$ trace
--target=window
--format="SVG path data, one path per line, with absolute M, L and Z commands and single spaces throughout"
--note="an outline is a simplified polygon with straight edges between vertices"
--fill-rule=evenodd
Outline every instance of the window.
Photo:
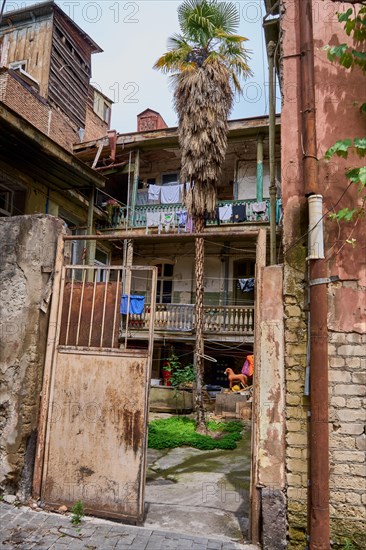
M 172 298 L 173 278 L 174 265 L 170 263 L 163 263 L 159 264 L 155 264 L 158 269 L 157 292 L 156 302 L 163 304 L 168 304 L 172 302 Z
M 163 185 L 167 184 L 176 183 L 178 182 L 178 173 L 172 173 L 168 174 L 162 174 L 162 183 Z
M 0 216 L 10 216 L 12 215 L 13 205 L 13 195 L 12 191 L 6 188 L 7 187 L 0 186 Z

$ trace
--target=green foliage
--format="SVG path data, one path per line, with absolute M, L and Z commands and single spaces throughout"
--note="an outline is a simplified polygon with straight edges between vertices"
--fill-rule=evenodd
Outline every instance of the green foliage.
M 355 7 L 347 9 L 344 13 L 338 13 L 338 21 L 343 24 L 346 34 L 353 39 L 353 44 L 356 44 L 357 49 L 345 43 L 334 46 L 327 45 L 323 48 L 327 51 L 327 58 L 332 62 L 336 62 L 347 69 L 352 69 L 357 66 L 366 72 L 366 54 L 364 44 L 366 40 L 366 6 L 358 8 Z M 355 154 L 361 158 L 365 157 L 366 153 L 366 137 L 338 140 L 325 154 L 325 159 L 328 160 L 335 156 L 341 157 L 347 159 L 350 154 Z M 349 222 L 365 215 L 365 210 L 364 206 L 366 197 L 363 197 L 363 203 L 361 207 L 355 208 L 344 208 L 329 216 L 332 220 Z M 366 185 L 366 166 L 358 168 L 350 168 L 346 170 L 346 176 L 351 183 L 358 185 L 359 192 L 362 192 Z M 366 115 L 366 103 L 362 103 L 359 109 L 362 115 Z M 347 243 L 355 247 L 355 239 L 347 239 Z
M 149 423 L 149 431 L 148 444 L 149 448 L 159 449 L 172 448 L 184 446 L 194 447 L 202 450 L 225 449 L 235 449 L 237 445 L 237 441 L 241 439 L 241 434 L 242 426 L 240 422 L 233 421 L 225 423 L 217 423 L 209 420 L 207 427 L 209 431 L 222 432 L 222 437 L 217 439 L 207 435 L 203 435 L 195 431 L 196 425 L 195 421 L 186 417 L 171 417 L 171 418 L 156 420 Z
M 155 62 L 154 68 L 166 73 L 178 73 L 194 70 L 206 63 L 218 60 L 224 65 L 228 71 L 231 83 L 237 91 L 241 91 L 240 77 L 246 77 L 252 74 L 248 62 L 250 52 L 243 46 L 247 39 L 236 34 L 240 21 L 240 16 L 235 4 L 231 2 L 218 2 L 214 0 L 186 0 L 178 7 L 178 17 L 181 34 L 173 34 L 168 40 L 168 51 Z
M 82 522 L 81 521 L 85 514 L 84 503 L 80 500 L 78 500 L 71 509 L 72 514 L 71 519 L 71 523 L 74 525 L 78 525 Z

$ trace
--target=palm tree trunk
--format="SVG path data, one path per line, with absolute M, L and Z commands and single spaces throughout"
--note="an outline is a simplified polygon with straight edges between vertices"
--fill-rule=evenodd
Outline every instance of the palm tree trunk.
M 203 335 L 204 317 L 203 307 L 204 285 L 204 237 L 196 237 L 195 244 L 196 281 L 195 325 L 196 333 L 195 360 L 196 378 L 195 399 L 196 421 L 196 430 L 201 433 L 205 433 L 207 429 L 205 417 L 205 410 L 203 400 L 203 393 L 204 359 L 204 339 Z M 204 216 L 197 216 L 195 221 L 197 233 L 202 233 L 204 226 Z

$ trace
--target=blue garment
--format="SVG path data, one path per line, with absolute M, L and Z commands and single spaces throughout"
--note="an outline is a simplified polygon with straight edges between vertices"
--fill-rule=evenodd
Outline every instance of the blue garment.
M 128 312 L 128 300 L 130 300 L 129 305 L 129 313 L 134 314 L 141 315 L 144 310 L 145 300 L 145 296 L 135 295 L 122 295 L 120 307 L 120 313 L 126 315 Z

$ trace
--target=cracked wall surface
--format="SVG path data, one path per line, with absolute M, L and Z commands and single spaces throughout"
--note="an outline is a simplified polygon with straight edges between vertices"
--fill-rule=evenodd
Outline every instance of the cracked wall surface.
M 35 215 L 6 218 L 0 218 L 0 342 L 0 377 L 1 381 L 0 404 L 0 489 L 10 493 L 18 492 L 23 496 L 30 494 L 36 441 L 38 415 L 47 333 L 49 305 L 51 296 L 53 272 L 58 235 L 63 231 L 63 221 L 50 216 Z

